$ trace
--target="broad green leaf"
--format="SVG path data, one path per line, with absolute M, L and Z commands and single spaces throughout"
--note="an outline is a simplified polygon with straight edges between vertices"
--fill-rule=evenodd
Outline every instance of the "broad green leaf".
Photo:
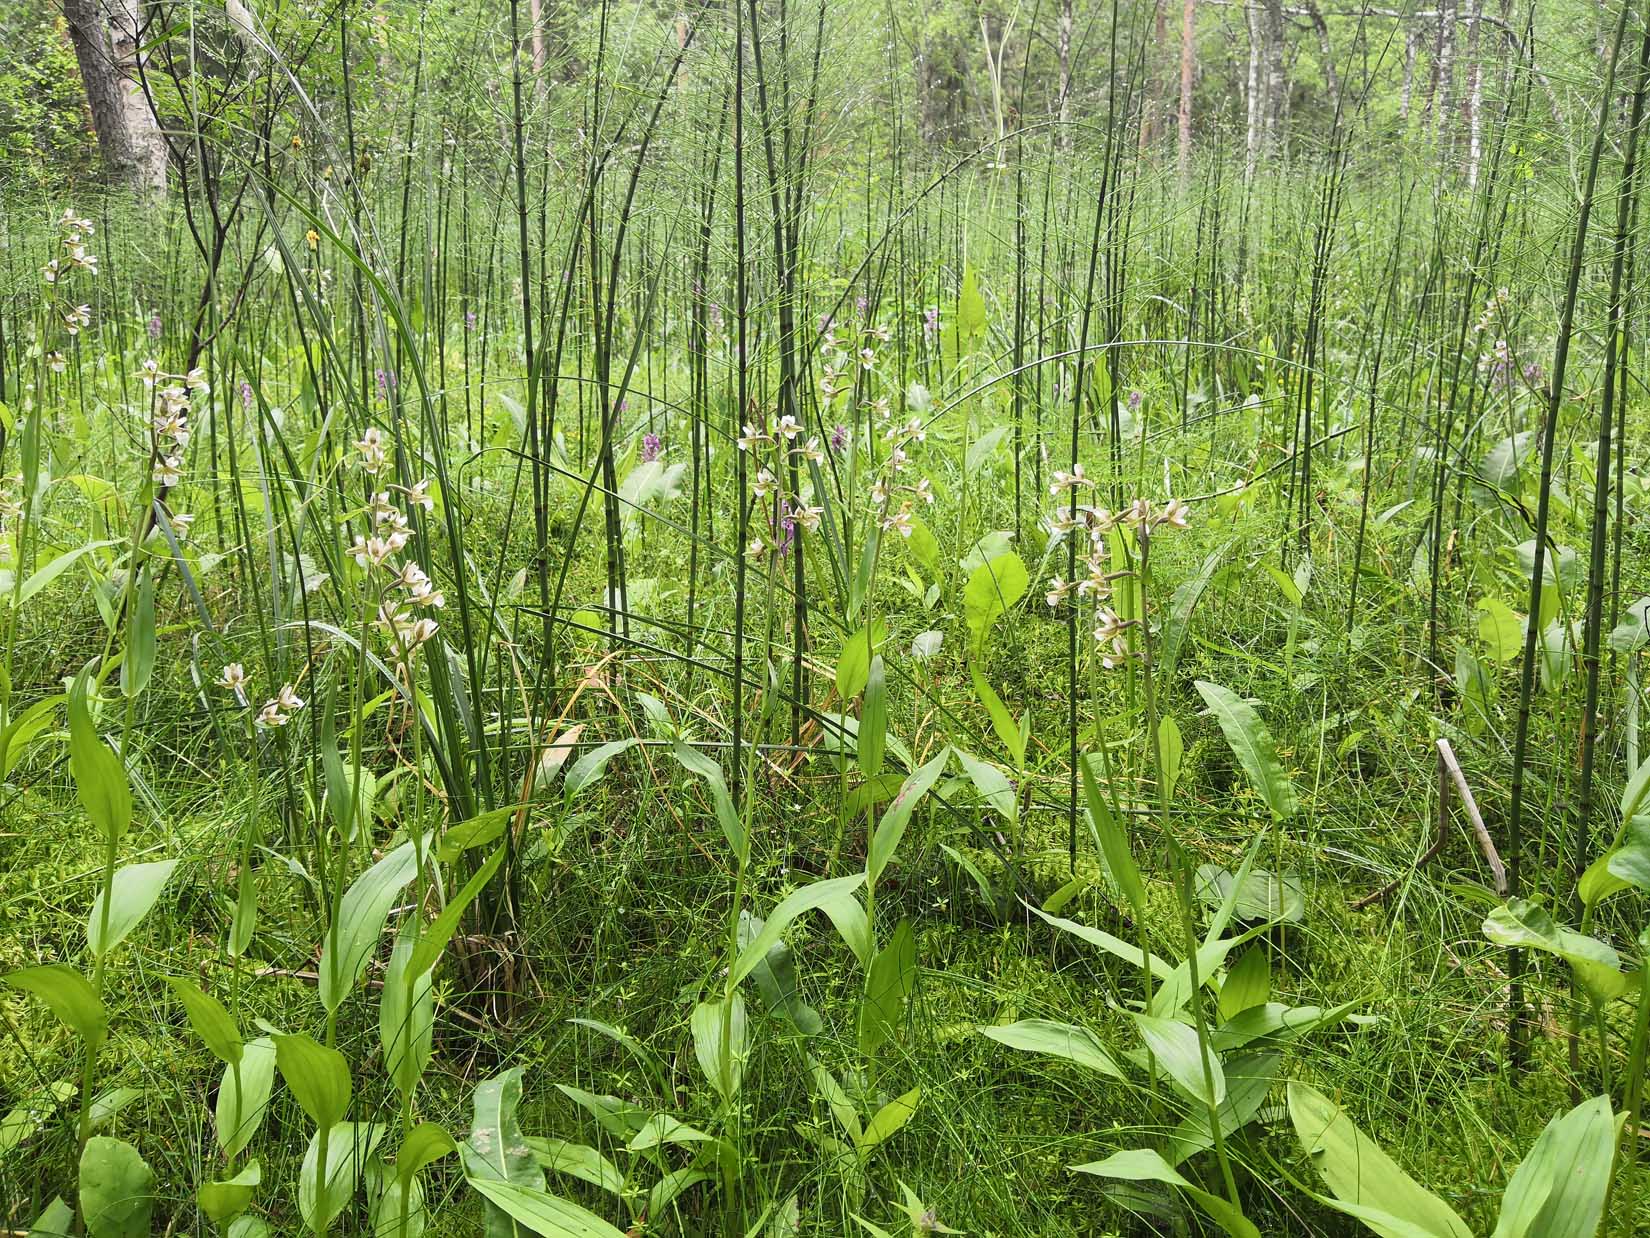
M 891 937 L 889 944 L 875 955 L 869 968 L 864 995 L 859 1010 L 858 1037 L 861 1054 L 867 1058 L 875 1054 L 878 1048 L 893 1036 L 904 1014 L 906 1000 L 914 988 L 917 971 L 914 934 L 909 920 L 902 920 Z
M 124 657 L 120 669 L 120 681 L 123 694 L 130 699 L 140 696 L 148 685 L 155 665 L 156 647 L 156 627 L 153 573 L 145 568 L 139 572 L 137 594 L 128 618 Z
M 1023 597 L 1029 584 L 1029 577 L 1026 567 L 1018 555 L 1010 551 L 990 559 L 972 572 L 965 586 L 963 599 L 965 620 L 972 639 L 972 648 L 977 651 L 983 647 L 986 637 L 994 623 Z
M 1631 986 L 1631 979 L 1621 971 L 1619 955 L 1609 944 L 1556 923 L 1545 909 L 1530 900 L 1517 898 L 1493 910 L 1483 923 L 1483 932 L 1490 941 L 1505 947 L 1528 947 L 1552 954 L 1570 963 L 1583 986 L 1598 1000 L 1607 1001 L 1625 994 Z
M 528 1137 L 527 1142 L 541 1166 L 554 1172 L 563 1174 L 598 1187 L 616 1196 L 621 1196 L 626 1190 L 625 1177 L 612 1162 L 597 1149 L 589 1145 L 572 1143 L 558 1138 L 542 1138 Z
M 1608 1097 L 1601 1095 L 1586 1101 L 1549 1122 L 1509 1182 L 1503 1198 L 1502 1212 L 1492 1238 L 1544 1238 L 1548 1235 L 1587 1238 L 1598 1231 L 1612 1173 L 1619 1126 Z
M 1594 903 L 1615 890 L 1630 886 L 1650 892 L 1650 815 L 1641 815 L 1627 820 L 1626 836 L 1621 846 L 1591 866 L 1581 880 L 1581 893 L 1584 903 Z M 1602 863 L 1604 873 L 1593 878 L 1593 872 Z M 1590 876 L 1594 889 L 1588 889 Z
M 1120 958 L 1137 969 L 1148 963 L 1154 977 L 1160 980 L 1166 980 L 1174 973 L 1169 964 L 1154 954 L 1144 959 L 1140 948 L 1101 930 L 1046 913 L 1037 908 L 1031 908 L 1032 912 L 1054 927 L 1071 934 Z
M 67 702 L 67 694 L 59 693 L 35 701 L 0 728 L 0 782 L 4 782 L 16 762 L 30 745 L 52 726 L 57 705 Z
M 75 678 L 68 699 L 70 766 L 79 799 L 93 823 L 111 846 L 117 844 L 129 828 L 132 815 L 132 798 L 126 772 L 122 762 L 97 734 L 90 710 L 91 668 L 89 663 Z
M 1204 680 L 1196 680 L 1195 686 L 1216 719 L 1228 743 L 1256 789 L 1262 796 L 1276 820 L 1287 820 L 1299 808 L 1294 788 L 1278 759 L 1273 739 L 1250 703 L 1224 687 Z
M 999 425 L 988 430 L 969 443 L 965 458 L 965 472 L 971 478 L 977 477 L 990 463 L 1013 429 L 1011 425 Z
M 485 1209 L 487 1238 L 512 1238 L 522 1232 L 517 1215 L 497 1201 L 481 1184 L 495 1185 L 502 1189 L 543 1193 L 545 1178 L 525 1140 L 516 1116 L 522 1093 L 522 1069 L 515 1066 L 476 1086 L 473 1097 L 474 1118 L 471 1131 L 460 1152 L 466 1178 L 488 1201 Z
M 425 1167 L 457 1151 L 459 1146 L 445 1128 L 435 1122 L 424 1121 L 408 1133 L 397 1152 L 394 1168 L 398 1177 L 408 1179 Z
M 135 1148 L 125 1141 L 105 1136 L 93 1136 L 86 1144 L 79 1162 L 78 1199 L 88 1233 L 94 1238 L 149 1238 L 155 1203 L 156 1177 Z
M 1183 739 L 1178 725 L 1173 718 L 1165 716 L 1159 720 L 1159 748 L 1158 771 L 1163 787 L 1163 795 L 1168 798 L 1172 797 L 1178 781 L 1183 757 Z
M 231 1222 L 226 1232 L 226 1238 L 272 1238 L 272 1233 L 267 1223 L 262 1218 L 244 1213 Z
M 1223 1138 L 1231 1135 L 1256 1119 L 1265 1103 L 1282 1059 L 1278 1052 L 1248 1054 L 1223 1063 L 1227 1084 L 1227 1095 L 1217 1109 Z M 1166 1158 L 1177 1166 L 1190 1157 L 1213 1146 L 1207 1107 L 1194 1105 L 1170 1135 L 1165 1151 Z
M 410 969 L 415 948 L 409 925 L 403 928 L 392 950 L 380 998 L 378 1022 L 384 1069 L 402 1097 L 411 1097 L 429 1060 L 433 1040 L 434 982 L 429 970 L 416 974 Z
M 1294 1080 L 1287 1087 L 1288 1110 L 1300 1142 L 1343 1209 L 1386 1238 L 1412 1238 L 1416 1233 L 1445 1238 L 1472 1238 L 1471 1231 L 1448 1205 L 1416 1183 L 1327 1097 L 1308 1085 Z M 1403 1227 L 1391 1225 L 1387 1218 L 1401 1222 Z
M 921 1088 L 913 1088 L 907 1092 L 883 1105 L 866 1126 L 858 1144 L 862 1151 L 867 1151 L 880 1145 L 900 1130 L 915 1115 L 921 1096 Z
M 1123 1079 L 1124 1074 L 1094 1035 L 1086 1029 L 1075 1025 L 1039 1019 L 1029 1019 L 1006 1025 L 981 1027 L 981 1034 L 1011 1048 L 1030 1053 L 1043 1054 L 1064 1059 L 1106 1076 Z
M 107 1011 L 91 985 L 79 972 L 63 963 L 21 969 L 8 973 L 0 979 L 8 987 L 35 996 L 45 1003 L 59 1021 L 76 1033 L 86 1044 L 89 1052 L 95 1053 L 105 1040 L 108 1028 Z
M 579 758 L 568 771 L 564 780 L 564 795 L 570 799 L 602 777 L 609 762 L 616 756 L 642 743 L 638 736 L 606 743 Z
M 1500 662 L 1510 662 L 1521 656 L 1524 638 L 1524 618 L 1498 599 L 1486 598 L 1479 602 L 1478 635 L 1490 660 Z
M 114 873 L 111 897 L 108 904 L 108 919 L 105 933 L 103 891 L 99 892 L 88 915 L 87 930 L 88 945 L 94 957 L 101 957 L 119 945 L 150 911 L 158 899 L 178 862 L 173 860 L 123 866 Z
M 1256 945 L 1245 951 L 1228 972 L 1220 987 L 1218 1007 L 1222 1021 L 1230 1020 L 1244 1011 L 1265 1004 L 1270 996 L 1270 968 L 1264 946 Z
M 369 1218 L 371 1238 L 422 1238 L 429 1227 L 429 1214 L 425 1202 L 422 1181 L 415 1175 L 402 1176 L 389 1171 L 375 1156 L 367 1165 Z
M 1196 957 L 1198 979 L 1204 987 L 1212 983 L 1219 968 L 1223 966 L 1229 953 L 1267 931 L 1271 925 L 1270 921 L 1257 924 L 1235 937 L 1212 937 L 1199 946 Z M 1187 960 L 1180 960 L 1165 976 L 1161 985 L 1153 995 L 1149 1013 L 1162 1018 L 1173 1016 L 1192 998 L 1192 969 Z
M 835 684 L 838 695 L 844 703 L 851 701 L 863 691 L 868 681 L 872 657 L 887 639 L 888 632 L 885 620 L 877 619 L 846 639 L 837 663 L 835 674 Z
M 338 1122 L 328 1128 L 324 1170 L 321 1161 L 321 1130 L 313 1132 L 298 1173 L 297 1190 L 299 1214 L 313 1233 L 324 1233 L 350 1203 L 361 1185 L 368 1163 L 382 1135 L 380 1124 L 361 1122 Z
M 212 1054 L 224 1063 L 235 1063 L 242 1059 L 244 1051 L 240 1032 L 233 1019 L 220 1002 L 187 979 L 175 977 L 167 981 L 184 1008 L 193 1029 Z
M 1278 876 L 1262 869 L 1252 869 L 1240 883 L 1228 869 L 1216 864 L 1202 864 L 1196 871 L 1197 896 L 1208 906 L 1214 909 L 1231 900 L 1233 917 L 1244 922 L 1258 921 L 1300 923 L 1305 917 L 1305 900 L 1299 879 L 1291 875 Z
M 485 812 L 449 827 L 443 832 L 435 850 L 436 857 L 442 864 L 453 864 L 465 851 L 490 844 L 502 835 L 520 810 L 520 805 L 513 804 Z
M 746 1009 L 742 996 L 736 990 L 728 998 L 697 1004 L 690 1019 L 696 1058 L 708 1081 L 724 1099 L 732 1100 L 739 1095 L 748 1039 Z
M 488 1229 L 489 1234 L 533 1233 L 550 1238 L 625 1238 L 624 1233 L 594 1214 L 577 1205 L 550 1194 L 544 1190 L 526 1187 L 512 1183 L 471 1176 L 467 1178 L 470 1187 L 483 1196 L 489 1207 L 508 1217 L 512 1227 L 499 1230 Z
M 864 907 L 852 891 L 829 898 L 820 904 L 820 908 L 832 922 L 838 933 L 863 967 L 869 962 L 871 950 L 869 923 Z
M 238 1072 L 233 1065 L 226 1065 L 220 1080 L 214 1113 L 215 1128 L 219 1144 L 226 1157 L 233 1158 L 246 1148 L 261 1126 L 269 1103 L 277 1062 L 277 1050 L 270 1037 L 258 1037 L 244 1044 Z
M 667 1145 L 683 1146 L 716 1142 L 715 1137 L 666 1113 L 655 1113 L 631 1139 L 626 1147 L 631 1151 L 644 1151 Z
M 1218 1105 L 1225 1097 L 1226 1085 L 1221 1063 L 1211 1047 L 1205 1056 L 1195 1029 L 1177 1021 L 1137 1013 L 1132 1016 L 1147 1048 L 1169 1076 L 1190 1097 L 1208 1106 Z
M 74 1233 L 75 1219 L 73 1211 L 60 1196 L 55 1198 L 35 1220 L 28 1231 L 27 1238 L 67 1238 Z
M 197 1198 L 202 1212 L 220 1228 L 226 1225 L 228 1221 L 248 1208 L 261 1181 L 261 1166 L 255 1157 L 231 1178 L 205 1183 L 198 1189 Z
M 19 589 L 17 599 L 20 604 L 25 604 L 59 577 L 78 560 L 87 554 L 121 544 L 115 540 L 102 540 L 83 544 L 59 555 L 24 579 Z M 0 605 L 9 605 L 12 600 L 12 590 L 8 587 L 0 596 Z
M 577 1105 L 587 1111 L 611 1137 L 625 1143 L 646 1124 L 652 1115 L 649 1111 L 615 1096 L 594 1094 L 559 1082 L 555 1088 Z
M 902 539 L 907 550 L 918 563 L 929 571 L 930 576 L 939 576 L 940 547 L 938 541 L 926 523 L 919 517 L 913 516 L 911 520 L 911 534 L 908 538 Z
M 1126 831 L 1111 810 L 1092 768 L 1093 757 L 1083 757 L 1079 761 L 1086 804 L 1091 827 L 1097 839 L 1107 870 L 1127 900 L 1137 922 L 1144 922 L 1146 914 L 1146 893 L 1141 876 L 1131 851 Z
M 1211 1044 L 1217 1052 L 1223 1053 L 1240 1048 L 1264 1037 L 1273 1037 L 1279 1040 L 1297 1039 L 1313 1031 L 1338 1024 L 1354 1011 L 1360 1003 L 1353 1001 L 1326 1009 L 1315 1006 L 1292 1007 L 1279 1002 L 1266 1002 L 1249 1007 L 1226 1020 L 1211 1032 Z
M 836 899 L 853 894 L 865 881 L 865 874 L 859 873 L 812 883 L 799 887 L 781 901 L 767 917 L 761 930 L 739 954 L 730 975 L 730 982 L 736 985 L 748 976 L 774 942 L 778 940 L 792 921 L 807 911 L 822 907 Z
M 346 767 L 337 742 L 333 693 L 330 687 L 319 712 L 320 726 L 319 747 L 326 790 L 326 806 L 341 839 L 351 841 L 355 838 L 357 821 L 365 822 L 368 815 L 362 811 L 362 793 L 370 776 L 363 768 Z
M 1175 1186 L 1181 1190 L 1233 1238 L 1261 1238 L 1259 1230 L 1235 1207 L 1225 1199 L 1202 1190 L 1182 1175 L 1157 1152 L 1150 1149 L 1133 1149 L 1116 1153 L 1102 1161 L 1072 1166 L 1073 1171 L 1121 1181 L 1155 1181 Z
M 763 959 L 753 970 L 751 975 L 768 1010 L 789 1022 L 804 1036 L 816 1035 L 823 1030 L 823 1018 L 801 997 L 798 977 L 791 950 L 781 939 L 772 945 Z M 741 949 L 762 930 L 763 921 L 743 909 L 740 914 L 739 943 Z
M 90 1106 L 88 1116 L 91 1129 L 96 1130 L 109 1126 L 122 1110 L 143 1096 L 143 1092 L 136 1087 L 116 1086 L 105 1089 L 94 1097 Z
M 668 1215 L 671 1204 L 692 1186 L 698 1183 L 713 1180 L 715 1175 L 706 1170 L 690 1166 L 664 1175 L 649 1191 L 646 1202 L 646 1213 L 650 1216 L 661 1216 Z
M 341 1122 L 348 1108 L 352 1087 L 347 1061 L 337 1050 L 321 1045 L 305 1033 L 274 1035 L 276 1063 L 289 1091 L 316 1128 L 329 1128 Z
M 935 757 L 906 777 L 897 794 L 884 811 L 877 825 L 868 850 L 867 861 L 868 879 L 874 883 L 892 860 L 916 806 L 932 787 L 945 768 L 951 750 L 943 748 Z
M 1217 572 L 1221 563 L 1238 540 L 1232 539 L 1214 551 L 1205 558 L 1197 574 L 1184 580 L 1176 589 L 1172 597 L 1164 623 L 1160 649 L 1157 656 L 1160 681 L 1165 684 L 1173 682 L 1175 670 L 1194 610 Z
M 1292 577 L 1275 564 L 1268 563 L 1263 565 L 1292 609 L 1300 609 L 1304 599 L 1304 594 Z
M 326 935 L 319 970 L 318 991 L 323 1007 L 330 1013 L 335 1012 L 349 994 L 365 968 L 382 935 L 386 918 L 400 893 L 416 874 L 418 865 L 414 843 L 409 842 L 397 847 L 357 878 L 341 899 L 337 919 Z
M 1011 831 L 1018 830 L 1018 805 L 1013 785 L 1003 771 L 991 763 L 978 760 L 961 748 L 956 748 L 956 753 L 960 763 L 982 800 L 1002 818 Z

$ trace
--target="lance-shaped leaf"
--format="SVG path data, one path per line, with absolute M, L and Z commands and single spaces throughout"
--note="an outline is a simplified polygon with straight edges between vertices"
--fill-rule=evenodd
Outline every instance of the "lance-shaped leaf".
M 355 880 L 340 902 L 337 920 L 327 934 L 319 970 L 319 995 L 324 1008 L 330 1013 L 336 1011 L 359 978 L 382 935 L 384 924 L 396 899 L 418 870 L 414 843 L 408 842 L 390 852 Z
M 730 974 L 730 983 L 735 984 L 742 982 L 765 956 L 768 950 L 793 920 L 807 911 L 824 906 L 841 897 L 852 894 L 865 882 L 865 875 L 861 873 L 811 883 L 794 890 L 776 906 L 766 919 L 762 928 L 740 952 Z
M 108 1020 L 106 1009 L 88 981 L 78 972 L 63 963 L 19 969 L 0 978 L 10 988 L 31 994 L 43 1001 L 57 1018 L 85 1041 L 89 1051 L 95 1053 L 107 1036 Z
M 93 903 L 87 922 L 88 945 L 94 957 L 102 957 L 119 945 L 137 926 L 154 906 L 177 864 L 175 860 L 126 865 L 115 872 L 111 888 L 112 897 L 108 901 L 108 918 L 105 924 L 105 895 L 101 890 Z
M 359 1187 L 382 1132 L 380 1124 L 361 1122 L 339 1122 L 329 1127 L 326 1144 L 324 1169 L 321 1164 L 321 1131 L 313 1132 L 299 1171 L 297 1196 L 300 1215 L 313 1232 L 322 1235 L 349 1204 Z
M 902 783 L 899 791 L 883 812 L 872 838 L 867 857 L 867 871 L 872 882 L 876 881 L 893 857 L 917 805 L 929 791 L 945 768 L 950 749 L 942 749 L 934 758 L 910 774 Z
M 1234 1238 L 1260 1238 L 1260 1231 L 1229 1201 L 1199 1188 L 1171 1165 L 1154 1149 L 1133 1149 L 1118 1152 L 1102 1161 L 1092 1162 L 1071 1167 L 1073 1171 L 1121 1181 L 1156 1181 L 1177 1187 Z
M 321 1045 L 306 1033 L 274 1036 L 276 1062 L 289 1091 L 315 1127 L 322 1129 L 331 1127 L 341 1122 L 348 1108 L 352 1087 L 347 1061 L 337 1050 Z
M 1550 1121 L 1512 1177 L 1503 1196 L 1502 1212 L 1492 1238 L 1541 1238 L 1546 1235 L 1593 1235 L 1600 1224 L 1612 1174 L 1619 1125 L 1607 1095 L 1592 1098 Z
M 1290 1082 L 1287 1092 L 1289 1113 L 1300 1142 L 1329 1187 L 1335 1199 L 1325 1201 L 1368 1226 L 1384 1238 L 1416 1238 L 1417 1234 L 1437 1238 L 1471 1238 L 1471 1231 L 1447 1204 L 1412 1180 L 1374 1141 L 1362 1132 L 1330 1099 L 1304 1083 Z
M 710 790 L 716 815 L 724 836 L 736 858 L 742 863 L 748 860 L 748 843 L 743 826 L 720 766 L 707 754 L 686 744 L 678 742 L 672 748 L 673 757 L 685 768 L 705 781 Z
M 533 1233 L 552 1238 L 625 1238 L 625 1234 L 601 1218 L 579 1206 L 540 1189 L 519 1186 L 508 1182 L 479 1178 L 472 1175 L 467 1180 L 471 1187 L 484 1197 L 489 1207 L 505 1217 L 508 1228 L 488 1230 L 488 1236 Z
M 246 1148 L 262 1124 L 272 1091 L 277 1058 L 276 1046 L 269 1037 L 258 1037 L 244 1044 L 238 1071 L 234 1065 L 226 1065 L 220 1080 L 214 1114 L 215 1127 L 219 1143 L 226 1157 L 233 1158 Z
M 1093 771 L 1092 757 L 1084 757 L 1079 761 L 1086 804 L 1092 829 L 1099 844 L 1107 869 L 1128 902 L 1137 922 L 1144 922 L 1146 915 L 1146 894 L 1140 872 L 1132 854 L 1126 829 L 1113 812 Z
M 1093 1033 L 1076 1025 L 1039 1019 L 1028 1019 L 1005 1025 L 982 1027 L 980 1034 L 1016 1050 L 1061 1058 L 1103 1075 L 1119 1079 L 1126 1077 Z
M 1267 804 L 1275 819 L 1282 821 L 1294 815 L 1298 808 L 1295 790 L 1278 758 L 1272 737 L 1251 704 L 1223 686 L 1203 680 L 1195 680 L 1195 685 L 1220 727 L 1228 743 L 1250 780 Z
M 89 663 L 76 677 L 70 690 L 67 709 L 70 737 L 70 765 L 78 796 L 88 815 L 110 845 L 117 844 L 129 828 L 132 815 L 132 801 L 129 783 L 122 762 L 97 734 L 90 710 L 91 668 Z
M 211 1053 L 221 1061 L 232 1064 L 242 1060 L 244 1050 L 239 1029 L 228 1012 L 217 999 L 207 994 L 189 980 L 175 977 L 168 981 L 175 995 L 184 1007 L 192 1027 Z

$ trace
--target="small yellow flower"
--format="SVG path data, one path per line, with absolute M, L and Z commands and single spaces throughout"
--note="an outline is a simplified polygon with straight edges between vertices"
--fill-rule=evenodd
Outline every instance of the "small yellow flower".
M 303 142 L 300 134 L 293 133 L 290 144 L 292 150 L 297 151 L 303 149 Z
M 309 248 L 313 251 L 318 248 L 319 234 L 315 229 L 311 229 L 306 232 L 305 238 Z

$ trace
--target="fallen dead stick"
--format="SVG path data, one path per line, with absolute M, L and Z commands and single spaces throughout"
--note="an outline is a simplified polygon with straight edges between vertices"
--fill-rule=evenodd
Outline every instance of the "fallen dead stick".
M 1416 870 L 1437 856 L 1442 849 L 1446 836 L 1452 786 L 1464 806 L 1480 849 L 1493 873 L 1496 893 L 1504 897 L 1508 891 L 1505 869 L 1448 739 L 1441 737 L 1437 741 L 1438 800 L 1437 827 L 1433 843 L 1416 861 L 1411 870 Z M 1350 908 L 1360 910 L 1391 895 L 1404 879 L 1400 875 L 1379 889 L 1353 902 Z
M 1436 742 L 1441 761 L 1448 772 L 1466 811 L 1480 849 L 1494 876 L 1496 893 L 1504 898 L 1508 891 L 1506 871 L 1491 837 L 1483 821 L 1470 788 L 1447 738 L 1440 737 Z

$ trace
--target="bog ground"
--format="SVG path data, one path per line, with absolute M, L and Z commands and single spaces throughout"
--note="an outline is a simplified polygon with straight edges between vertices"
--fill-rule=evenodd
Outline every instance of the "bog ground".
M 20 0 L 0 26 L 0 622 L 0 1232 L 18 1235 L 528 1235 L 1167 1235 L 1566 1238 L 1650 1232 L 1642 1105 L 1650 1047 L 1650 760 L 1641 740 L 1650 589 L 1640 140 L 1650 76 L 1650 6 L 1633 0 L 1328 7 L 1267 0 L 744 0 L 730 4 L 466 0 L 186 5 L 167 0 Z

